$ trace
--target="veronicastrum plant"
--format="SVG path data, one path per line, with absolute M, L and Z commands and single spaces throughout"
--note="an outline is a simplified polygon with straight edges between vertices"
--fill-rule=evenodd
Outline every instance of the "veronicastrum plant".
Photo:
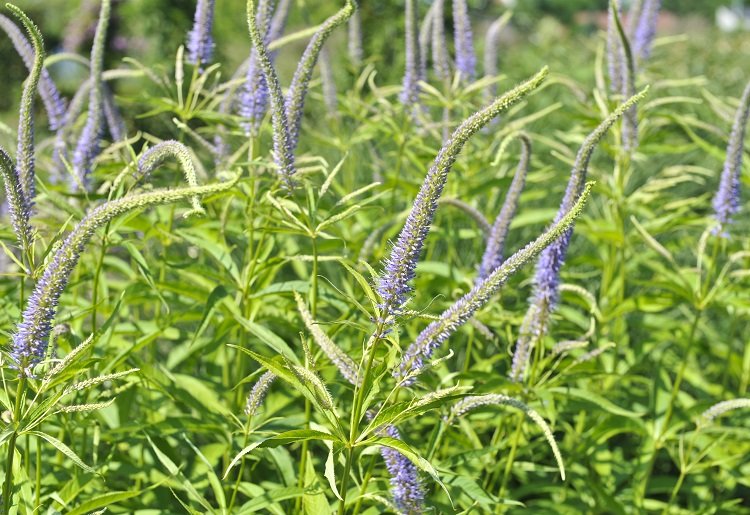
M 586 69 L 593 86 L 567 76 L 555 61 L 523 80 L 503 44 L 511 10 L 485 25 L 477 23 L 474 3 L 463 0 L 403 1 L 403 65 L 386 67 L 366 50 L 378 36 L 367 18 L 375 7 L 351 1 L 248 0 L 236 14 L 228 4 L 197 0 L 190 30 L 170 61 L 148 66 L 132 56 L 106 69 L 113 4 L 100 1 L 89 57 L 53 56 L 88 68 L 74 93 L 58 90 L 40 29 L 14 5 L 0 23 L 30 73 L 21 90 L 14 155 L 0 148 L 9 230 L 0 233 L 3 248 L 2 457 L 3 513 L 185 512 L 190 513 L 466 513 L 539 512 L 717 510 L 737 508 L 736 498 L 705 489 L 720 483 L 737 493 L 747 441 L 738 429 L 750 384 L 750 351 L 735 348 L 744 327 L 742 291 L 748 267 L 741 187 L 750 86 L 737 102 L 715 97 L 700 78 L 675 80 L 651 64 L 670 43 L 654 42 L 660 1 L 631 2 L 626 24 L 617 1 L 610 2 L 608 27 Z M 228 70 L 226 50 L 216 43 L 214 22 L 228 16 L 243 20 L 243 62 Z M 690 145 L 703 150 L 698 164 L 662 165 Z M 716 358 L 727 360 L 721 391 L 708 371 Z M 710 183 L 712 198 L 702 190 L 683 200 L 676 189 Z M 710 109 L 692 116 L 693 94 L 699 89 Z M 41 98 L 50 131 L 36 122 L 35 97 Z M 698 251 L 686 257 L 685 240 Z M 711 345 L 726 338 L 720 354 Z

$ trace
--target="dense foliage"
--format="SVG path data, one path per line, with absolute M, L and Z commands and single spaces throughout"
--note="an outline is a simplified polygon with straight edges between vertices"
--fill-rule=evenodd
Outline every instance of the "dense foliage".
M 405 1 L 386 23 L 372 3 L 254 0 L 245 5 L 198 0 L 182 47 L 161 49 L 162 62 L 146 65 L 135 52 L 121 59 L 110 0 L 101 0 L 90 17 L 90 52 L 46 55 L 43 33 L 21 9 L 8 4 L 0 24 L 29 79 L 4 85 L 19 113 L 0 135 L 0 166 L 5 192 L 0 230 L 1 476 L 3 513 L 523 513 L 750 513 L 750 428 L 746 419 L 750 378 L 750 246 L 744 141 L 750 103 L 750 76 L 739 53 L 725 50 L 749 45 L 743 36 L 655 37 L 660 1 L 635 1 L 627 18 L 613 0 L 605 34 L 563 37 L 540 30 L 528 41 L 505 48 L 502 35 L 514 22 L 514 12 L 496 12 L 492 24 L 477 21 L 489 8 L 461 0 Z M 246 18 L 243 63 L 229 67 L 215 23 Z

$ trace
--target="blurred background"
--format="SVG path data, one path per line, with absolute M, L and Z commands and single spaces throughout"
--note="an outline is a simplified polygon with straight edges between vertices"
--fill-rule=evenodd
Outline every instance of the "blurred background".
M 470 10 L 478 43 L 481 48 L 485 30 L 493 20 L 509 9 L 514 12 L 504 32 L 501 71 L 517 78 L 545 63 L 582 81 L 590 72 L 590 63 L 603 39 L 601 33 L 606 24 L 606 0 L 469 0 Z M 657 36 L 683 35 L 657 42 L 656 52 L 667 52 L 676 69 L 670 75 L 684 77 L 703 75 L 718 82 L 715 94 L 740 88 L 748 76 L 737 56 L 750 56 L 750 12 L 741 1 L 713 0 L 664 0 Z M 196 0 L 113 0 L 113 18 L 109 34 L 108 67 L 118 67 L 125 56 L 149 66 L 159 65 L 168 70 L 173 67 L 175 53 L 192 24 Z M 15 0 L 41 28 L 49 54 L 68 52 L 88 55 L 99 5 L 99 0 Z M 399 83 L 403 70 L 403 0 L 361 0 L 365 58 L 376 66 L 380 83 Z M 244 0 L 217 0 L 214 34 L 217 43 L 216 60 L 221 63 L 223 77 L 229 77 L 249 52 Z M 0 58 L 4 66 L 5 88 L 0 98 L 0 122 L 12 123 L 20 96 L 20 86 L 27 73 L 6 35 L 0 33 Z M 298 0 L 290 15 L 287 33 L 316 24 L 337 9 L 338 2 L 331 0 Z M 71 96 L 86 74 L 85 69 L 68 58 L 51 66 L 52 75 L 66 96 Z M 285 47 L 278 62 L 282 73 L 290 73 L 305 42 Z M 345 31 L 337 31 L 330 52 L 344 51 Z M 420 15 L 425 13 L 431 0 L 421 0 Z M 446 27 L 451 27 L 451 9 L 445 9 Z M 117 88 L 128 88 L 127 83 L 120 83 Z M 628 0 L 621 2 L 627 10 Z

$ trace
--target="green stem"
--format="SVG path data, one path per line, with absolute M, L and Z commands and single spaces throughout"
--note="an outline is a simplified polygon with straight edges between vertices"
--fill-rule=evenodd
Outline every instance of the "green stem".
M 3 506 L 7 513 L 9 510 L 13 487 L 13 468 L 15 456 L 16 442 L 18 435 L 19 420 L 24 401 L 27 378 L 22 375 L 19 379 L 16 395 L 13 416 L 14 430 L 9 439 L 8 446 L 8 451 L 6 459 L 6 475 L 3 490 Z
M 360 494 L 354 507 L 352 515 L 358 515 L 361 509 L 362 503 L 364 499 L 364 495 L 372 475 L 376 461 L 376 455 L 371 455 L 365 474 L 363 478 L 360 490 Z
M 523 415 L 519 416 L 519 417 L 508 457 L 506 461 L 502 482 L 499 490 L 498 497 L 499 499 L 503 499 L 506 495 L 507 487 L 520 440 L 524 418 Z M 498 504 L 497 512 L 502 512 L 502 504 Z
M 341 500 L 338 511 L 338 515 L 344 515 L 346 510 L 346 503 L 348 484 L 349 476 L 351 472 L 351 468 L 353 460 L 353 455 L 354 451 L 353 447 L 349 447 L 346 461 L 344 475 L 342 476 L 340 488 Z

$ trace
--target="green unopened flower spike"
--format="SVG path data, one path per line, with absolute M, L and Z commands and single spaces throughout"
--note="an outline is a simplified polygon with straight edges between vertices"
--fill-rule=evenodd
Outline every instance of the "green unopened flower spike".
M 336 345 L 314 320 L 303 299 L 297 292 L 294 292 L 295 298 L 299 311 L 306 326 L 312 335 L 314 340 L 330 360 L 339 370 L 344 378 L 354 385 L 359 385 L 361 382 L 358 376 L 358 365 Z
M 336 28 L 346 22 L 352 16 L 356 9 L 356 3 L 352 0 L 347 0 L 343 8 L 326 20 L 312 37 L 307 46 L 296 68 L 285 102 L 285 111 L 289 126 L 290 141 L 293 151 L 297 146 L 305 100 L 314 68 L 325 42 Z
M 742 408 L 750 408 L 750 398 L 738 398 L 720 402 L 715 404 L 701 414 L 698 423 L 700 425 L 705 425 L 711 423 L 718 417 L 729 411 Z
M 190 150 L 183 144 L 174 140 L 167 140 L 159 143 L 145 152 L 138 161 L 137 180 L 143 177 L 147 177 L 169 157 L 174 157 L 179 161 L 187 182 L 189 186 L 194 187 L 198 186 L 196 173 Z M 184 216 L 189 216 L 193 214 L 202 214 L 205 212 L 197 196 L 193 196 L 191 202 L 193 209 Z
M 35 194 L 35 167 L 34 118 L 33 107 L 43 67 L 45 55 L 42 35 L 37 26 L 17 7 L 11 4 L 5 5 L 23 24 L 31 40 L 35 52 L 33 64 L 28 78 L 24 85 L 20 106 L 19 117 L 18 140 L 16 161 L 22 189 L 30 211 L 32 207 Z
M 119 215 L 141 208 L 169 203 L 228 190 L 236 184 L 237 177 L 232 181 L 202 186 L 157 190 L 104 203 L 88 213 L 67 237 L 55 253 L 29 298 L 25 311 L 13 337 L 11 357 L 23 375 L 29 375 L 33 367 L 45 356 L 50 334 L 57 311 L 59 299 L 67 284 L 70 276 L 78 262 L 81 254 L 97 229 Z
M 12 160 L 5 150 L 0 147 L 0 173 L 2 174 L 8 206 L 10 214 L 11 224 L 23 254 L 27 254 L 31 247 L 32 235 L 32 228 L 30 222 L 30 208 L 27 202 L 21 186 L 21 181 L 16 168 Z

